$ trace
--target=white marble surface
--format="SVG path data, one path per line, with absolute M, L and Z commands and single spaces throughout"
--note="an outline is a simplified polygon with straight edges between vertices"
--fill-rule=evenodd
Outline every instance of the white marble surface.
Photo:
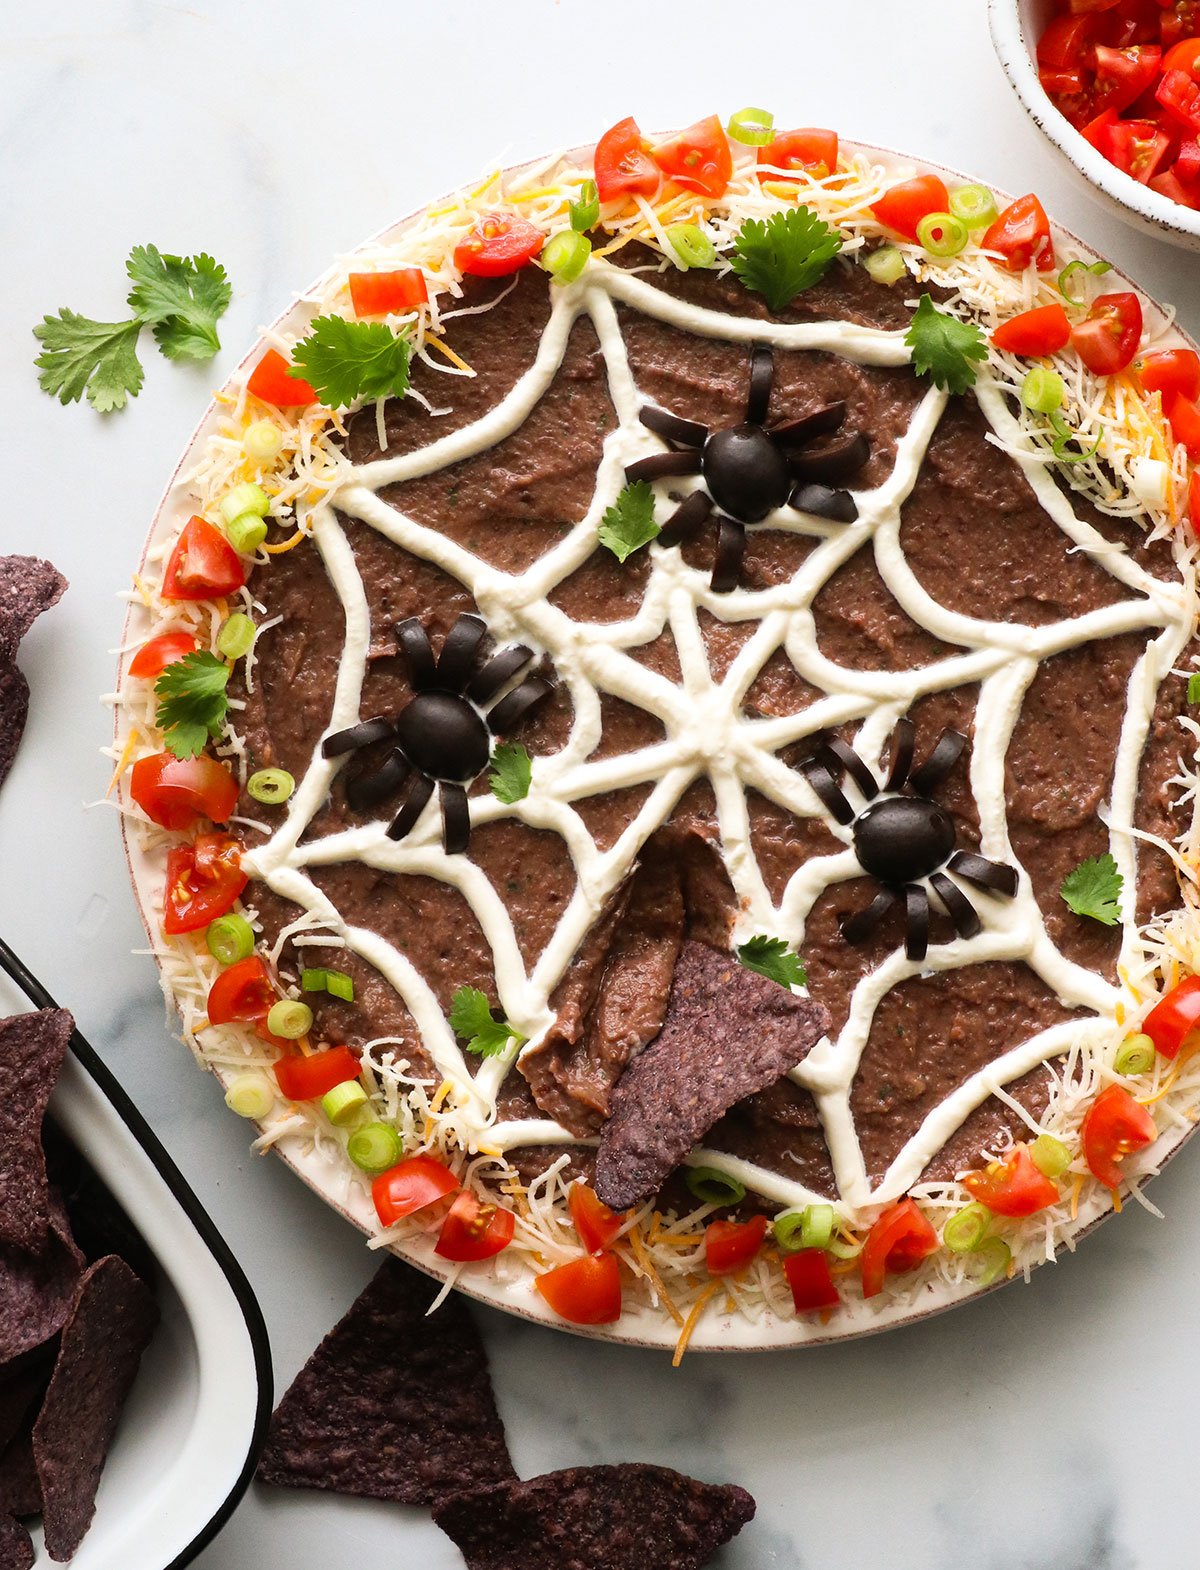
M 1037 187 L 1053 214 L 1124 265 L 1200 332 L 1196 263 L 1111 220 L 1062 172 L 1012 96 L 989 49 L 983 0 L 839 0 L 839 4 L 512 0 L 437 11 L 408 2 L 61 0 L 51 8 L 0 0 L 0 428 L 4 433 L 0 550 L 44 551 L 71 577 L 70 595 L 32 634 L 22 658 L 34 692 L 30 732 L 0 809 L 0 929 L 77 1017 L 163 1136 L 243 1261 L 265 1305 L 281 1387 L 368 1277 L 372 1265 L 358 1238 L 274 1162 L 249 1157 L 243 1130 L 165 1027 L 152 963 L 131 953 L 141 943 L 112 809 L 82 810 L 105 789 L 108 716 L 96 696 L 111 685 L 122 589 L 163 483 L 205 400 L 256 330 L 338 250 L 494 161 L 589 139 L 628 111 L 661 126 L 754 102 L 773 108 L 782 123 L 816 123 L 930 155 L 1015 191 Z M 1192 1437 L 1200 1363 L 1200 1145 L 1151 1187 L 1165 1222 L 1134 1208 L 1086 1242 L 1079 1256 L 946 1318 L 834 1350 L 744 1358 L 691 1357 L 678 1372 L 663 1358 L 606 1349 L 489 1314 L 483 1320 L 517 1465 L 523 1474 L 579 1462 L 641 1458 L 744 1484 L 758 1497 L 759 1518 L 718 1561 L 729 1570 L 768 1566 L 837 1570 L 1192 1570 L 1200 1521 Z M 138 242 L 216 254 L 236 282 L 221 357 L 209 368 L 171 367 L 150 348 L 144 393 L 122 416 L 53 404 L 35 386 L 31 324 L 63 303 L 98 317 L 121 315 L 123 256 Z M 206 1570 L 286 1563 L 293 1570 L 371 1563 L 453 1570 L 460 1559 L 420 1511 L 255 1489 L 199 1564 Z

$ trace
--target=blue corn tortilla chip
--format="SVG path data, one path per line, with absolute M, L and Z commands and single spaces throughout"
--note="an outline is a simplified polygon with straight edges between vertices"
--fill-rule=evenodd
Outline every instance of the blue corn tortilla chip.
M 612 1114 L 600 1133 L 594 1188 L 604 1203 L 617 1210 L 633 1208 L 655 1194 L 673 1169 L 734 1104 L 774 1083 L 803 1058 L 828 1029 L 829 1017 L 820 1005 L 740 965 L 734 955 L 688 939 L 680 952 L 663 1027 L 657 1038 L 629 1063 L 611 1093 Z
M 34 1549 L 28 1532 L 24 1526 L 10 1516 L 0 1514 L 0 1570 L 30 1570 L 34 1563 Z
M 4 782 L 15 760 L 27 721 L 30 695 L 27 682 L 15 665 L 0 663 L 0 786 Z
M 153 1254 L 133 1223 L 106 1186 L 56 1125 L 51 1115 L 43 1125 L 43 1145 L 50 1182 L 60 1192 L 72 1239 L 89 1265 L 110 1254 L 117 1254 L 150 1286 L 154 1286 L 158 1270 Z
M 42 1494 L 46 1551 L 57 1562 L 72 1558 L 91 1522 L 102 1469 L 123 1405 L 159 1316 L 154 1299 L 141 1279 L 120 1258 L 110 1255 L 88 1268 L 81 1279 L 72 1313 L 63 1329 L 52 1376 L 33 1430 L 33 1455 Z
M 38 616 L 56 604 L 68 586 L 65 578 L 47 561 L 30 556 L 9 555 L 0 557 L 0 664 L 9 665 L 14 660 L 20 643 Z
M 52 1191 L 48 1198 L 49 1230 L 37 1249 L 29 1250 L 0 1244 L 0 1363 L 6 1364 L 32 1353 L 56 1335 L 70 1315 L 84 1263 L 83 1257 L 73 1241 L 59 1199 Z
M 0 1244 L 12 1244 L 24 1249 L 39 1248 L 50 1229 L 49 1188 L 41 1136 L 46 1107 L 59 1073 L 73 1027 L 72 1016 L 64 1010 L 53 1009 L 18 1015 L 0 1021 Z
M 739 1486 L 704 1484 L 670 1469 L 639 1463 L 574 1468 L 453 1497 L 434 1509 L 434 1521 L 459 1547 L 470 1570 L 698 1570 L 755 1515 L 755 1500 Z
M 257 1475 L 263 1482 L 282 1486 L 313 1488 L 410 1504 L 431 1504 L 457 1491 L 515 1478 L 495 1403 L 483 1345 L 464 1301 L 452 1294 L 431 1317 L 426 1316 L 439 1284 L 390 1257 L 339 1323 L 314 1352 L 276 1409 Z
M 32 1421 L 28 1427 L 13 1439 L 0 1457 L 0 1515 L 6 1514 L 19 1518 L 25 1518 L 42 1513 L 42 1493 L 34 1462 L 32 1446 Z

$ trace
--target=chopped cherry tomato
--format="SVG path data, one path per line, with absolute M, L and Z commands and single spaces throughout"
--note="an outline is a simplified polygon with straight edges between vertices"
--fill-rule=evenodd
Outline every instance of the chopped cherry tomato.
M 511 1241 L 515 1227 L 515 1217 L 512 1211 L 478 1200 L 471 1191 L 463 1190 L 456 1198 L 443 1224 L 435 1250 L 439 1256 L 458 1262 L 471 1262 L 491 1257 L 501 1252 Z
M 1169 70 L 1164 73 L 1156 91 L 1157 100 L 1180 125 L 1192 131 L 1200 130 L 1200 85 L 1189 73 L 1179 70 Z
M 1173 168 L 1155 176 L 1148 182 L 1148 187 L 1170 200 L 1194 209 L 1200 207 L 1200 194 L 1193 186 L 1185 184 L 1178 176 Z
M 1019 198 L 1002 211 L 985 234 L 981 243 L 984 249 L 999 253 L 1000 265 L 1013 272 L 1021 272 L 1032 263 L 1041 271 L 1052 270 L 1056 263 L 1047 215 L 1037 196 L 1031 193 Z
M 1008 1217 L 1023 1217 L 1032 1215 L 1057 1202 L 1060 1196 L 1056 1184 L 1043 1174 L 1034 1163 L 1027 1145 L 1022 1143 L 1015 1146 L 1006 1160 L 991 1162 L 981 1170 L 966 1173 L 962 1180 L 972 1197 L 996 1214 Z
M 721 1220 L 710 1222 L 705 1231 L 705 1252 L 708 1271 L 714 1275 L 729 1274 L 743 1269 L 756 1255 L 764 1240 L 768 1229 L 767 1219 L 763 1216 L 756 1216 L 743 1223 Z
M 938 1248 L 938 1237 L 932 1226 L 911 1198 L 906 1198 L 884 1211 L 871 1228 L 865 1241 L 860 1257 L 863 1293 L 868 1298 L 881 1292 L 887 1272 L 900 1273 L 913 1268 Z
M 556 1314 L 573 1323 L 585 1325 L 609 1324 L 620 1318 L 622 1308 L 619 1266 L 613 1254 L 590 1254 L 553 1269 L 537 1277 L 534 1286 Z
M 528 265 L 542 250 L 546 238 L 541 230 L 528 221 L 513 214 L 498 212 L 484 216 L 454 250 L 454 263 L 462 273 L 485 277 L 506 276 Z
M 623 1226 L 625 1219 L 624 1215 L 616 1213 L 601 1201 L 590 1186 L 577 1180 L 569 1190 L 569 1206 L 572 1220 L 582 1243 L 588 1253 L 600 1252 L 610 1246 Z
M 1143 320 L 1140 300 L 1133 291 L 1098 296 L 1093 302 L 1087 317 L 1073 327 L 1071 335 L 1072 345 L 1087 368 L 1097 375 L 1111 375 L 1125 368 L 1134 358 L 1142 332 Z
M 1200 398 L 1200 355 L 1186 348 L 1151 352 L 1140 356 L 1133 367 L 1140 385 L 1145 392 L 1158 392 L 1164 396 L 1175 393 L 1192 400 Z
M 1068 14 L 1055 17 L 1042 33 L 1037 45 L 1036 55 L 1039 66 L 1051 70 L 1072 70 L 1089 63 L 1091 46 L 1095 30 L 1094 18 L 1088 15 L 1074 16 Z
M 1077 69 L 1061 69 L 1041 68 L 1038 73 L 1041 86 L 1052 99 L 1070 99 L 1083 94 L 1087 84 L 1084 71 Z M 1074 118 L 1074 105 L 1071 105 L 1071 113 L 1060 104 L 1064 113 L 1068 113 L 1068 118 Z M 1088 99 L 1089 108 L 1095 100 Z
M 1147 1016 L 1140 1030 L 1151 1038 L 1157 1052 L 1168 1058 L 1175 1058 L 1185 1039 L 1195 1030 L 1200 1029 L 1200 975 L 1193 975 L 1180 982 L 1157 1003 Z M 1196 487 L 1198 471 L 1192 478 L 1192 489 Z
M 242 847 L 233 836 L 221 834 L 200 835 L 192 846 L 177 847 L 168 853 L 164 905 L 163 931 L 172 935 L 196 930 L 229 911 L 248 882 L 248 875 L 241 870 L 240 860 Z
M 246 583 L 246 572 L 243 562 L 222 532 L 202 517 L 194 515 L 182 529 L 164 570 L 161 597 L 168 600 L 202 600 L 231 594 Z
M 1194 186 L 1200 185 L 1200 136 L 1193 136 L 1182 139 L 1179 152 L 1173 167 L 1177 176 L 1185 185 Z
M 837 170 L 839 150 L 838 134 L 831 130 L 812 128 L 781 132 L 770 142 L 757 148 L 757 164 L 770 169 L 758 168 L 759 181 L 787 179 L 787 175 L 775 171 L 806 171 L 818 178 L 823 178 Z
M 281 1093 L 292 1102 L 312 1100 L 324 1095 L 339 1085 L 357 1079 L 361 1071 L 359 1062 L 346 1046 L 338 1046 L 304 1056 L 295 1052 L 278 1060 L 273 1066 Z
M 1071 325 L 1063 305 L 1051 304 L 1023 312 L 1003 322 L 991 336 L 991 342 L 997 348 L 1024 356 L 1038 356 L 1055 353 L 1067 345 L 1071 335 Z
M 917 226 L 922 219 L 932 213 L 946 212 L 949 207 L 949 194 L 944 182 L 937 175 L 923 175 L 891 187 L 874 203 L 871 210 L 880 223 L 909 240 L 917 241 Z
M 1120 0 L 1069 0 L 1069 9 L 1072 14 L 1077 15 L 1093 13 L 1106 12 L 1118 4 Z
M 1189 483 L 1188 494 L 1188 517 L 1194 531 L 1200 535 L 1200 467 L 1192 472 Z
M 1164 73 L 1173 70 L 1181 71 L 1196 80 L 1200 80 L 1200 37 L 1194 37 L 1177 42 L 1167 50 L 1162 62 Z
M 1157 1130 L 1149 1111 L 1135 1100 L 1124 1087 L 1114 1084 L 1105 1089 L 1086 1112 L 1081 1127 L 1081 1139 L 1087 1166 L 1098 1180 L 1113 1190 L 1120 1185 L 1122 1174 L 1118 1163 L 1123 1156 L 1151 1145 L 1157 1136 Z
M 424 273 L 418 267 L 407 267 L 393 271 L 349 274 L 349 286 L 355 315 L 360 318 L 410 312 L 429 300 Z
M 433 1157 L 419 1155 L 405 1159 L 373 1180 L 372 1197 L 381 1224 L 386 1226 L 429 1206 L 455 1192 L 460 1186 L 458 1180 L 445 1164 Z M 360 1071 L 355 1063 L 354 1075 Z
M 264 962 L 259 956 L 251 956 L 232 965 L 218 976 L 209 991 L 206 1010 L 210 1023 L 249 1022 L 265 1019 L 278 997 Z
M 1161 57 L 1161 48 L 1149 45 L 1134 45 L 1124 48 L 1112 48 L 1097 44 L 1093 56 L 1095 71 L 1095 90 L 1098 104 L 1120 111 L 1132 105 L 1157 78 Z
M 725 192 L 732 174 L 732 154 L 728 137 L 718 117 L 714 114 L 699 121 L 675 137 L 652 148 L 652 156 L 661 169 L 681 186 L 713 198 L 719 197 Z
M 661 184 L 661 171 L 651 155 L 635 119 L 628 117 L 615 125 L 600 138 L 595 148 L 594 167 L 598 195 L 601 202 L 605 203 L 635 195 L 654 198 Z
M 1196 0 L 1175 0 L 1175 4 L 1163 6 L 1160 21 L 1160 34 L 1163 45 L 1169 48 L 1182 41 L 1193 39 L 1200 34 L 1200 3 Z
M 1172 145 L 1171 138 L 1151 121 L 1138 119 L 1119 121 L 1106 128 L 1099 139 L 1099 149 L 1111 163 L 1140 183 L 1148 185 L 1159 172 L 1170 154 Z
M 292 375 L 288 361 L 276 350 L 268 349 L 249 377 L 247 387 L 250 394 L 261 401 L 281 408 L 304 407 L 317 402 L 318 396 L 314 388 L 303 378 Z
M 840 1297 L 832 1278 L 828 1254 L 822 1249 L 804 1249 L 785 1257 L 783 1267 L 792 1295 L 795 1312 L 799 1314 L 834 1307 L 840 1305 Z
M 140 648 L 130 661 L 128 672 L 131 676 L 146 679 L 156 679 L 168 665 L 198 649 L 198 640 L 188 633 L 176 632 L 162 634 L 150 640 Z
M 134 802 L 158 825 L 174 831 L 189 832 L 207 818 L 217 823 L 225 823 L 236 807 L 239 792 L 237 783 L 225 765 L 205 755 L 180 760 L 167 751 L 139 759 L 133 766 L 130 776 L 130 794 Z
M 1109 108 L 1080 126 L 1081 135 L 1094 147 L 1103 153 L 1107 134 L 1111 128 L 1119 124 L 1116 110 Z
M 1193 461 L 1200 462 L 1200 402 L 1175 394 L 1164 399 L 1164 410 L 1176 442 L 1181 443 Z

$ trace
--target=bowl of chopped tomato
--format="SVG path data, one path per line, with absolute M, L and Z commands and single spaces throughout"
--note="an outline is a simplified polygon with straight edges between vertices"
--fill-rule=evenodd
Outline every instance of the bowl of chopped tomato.
M 1200 250 L 1200 0 L 989 0 L 991 33 L 998 57 L 1029 115 L 1055 149 L 1106 204 L 1140 228 L 1184 247 Z

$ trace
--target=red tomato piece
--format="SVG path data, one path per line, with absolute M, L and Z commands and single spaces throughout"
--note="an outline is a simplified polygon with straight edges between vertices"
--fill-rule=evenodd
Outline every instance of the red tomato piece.
M 457 1196 L 443 1224 L 435 1250 L 439 1256 L 458 1262 L 471 1262 L 491 1257 L 503 1251 L 510 1243 L 515 1229 L 515 1217 L 512 1211 L 480 1200 L 470 1191 L 464 1190 Z
M 264 961 L 259 956 L 251 956 L 230 966 L 217 977 L 208 993 L 207 1012 L 210 1023 L 249 1022 L 264 1019 L 278 998 Z
M 1164 73 L 1173 70 L 1181 71 L 1196 80 L 1200 80 L 1200 36 L 1181 40 L 1169 48 L 1163 59 L 1162 66 Z
M 1194 184 L 1184 183 L 1174 168 L 1156 175 L 1148 182 L 1149 188 L 1170 200 L 1179 204 L 1193 209 L 1200 208 L 1200 193 Z
M 873 1297 L 881 1291 L 887 1273 L 901 1273 L 913 1268 L 938 1248 L 937 1233 L 910 1197 L 886 1209 L 870 1229 L 860 1256 L 860 1264 L 864 1297 Z
M 158 825 L 174 831 L 189 832 L 207 818 L 217 823 L 225 823 L 236 807 L 239 792 L 237 783 L 225 765 L 205 755 L 182 760 L 165 751 L 139 760 L 133 765 L 130 776 L 130 794 L 133 801 Z
M 1099 104 L 1120 111 L 1129 107 L 1157 78 L 1162 50 L 1156 45 L 1134 45 L 1124 48 L 1113 48 L 1097 44 L 1093 56 L 1095 74 L 1094 87 Z
M 581 1181 L 575 1181 L 569 1191 L 569 1205 L 571 1217 L 584 1248 L 590 1253 L 597 1253 L 611 1246 L 624 1223 L 626 1216 L 615 1212 L 601 1201 L 591 1187 Z
M 1038 197 L 1031 193 L 1019 198 L 1002 211 L 985 234 L 982 243 L 983 249 L 999 253 L 1000 265 L 1012 272 L 1020 272 L 1033 263 L 1040 272 L 1054 269 L 1055 259 L 1048 218 Z
M 1177 394 L 1192 400 L 1200 398 L 1200 356 L 1194 350 L 1175 349 L 1150 352 L 1138 358 L 1133 367 L 1141 388 L 1147 392 L 1159 392 L 1165 397 L 1170 394 Z
M 1080 133 L 1092 146 L 1103 153 L 1106 135 L 1110 128 L 1119 124 L 1116 110 L 1109 108 L 1080 126 Z
M 606 203 L 636 195 L 652 199 L 660 188 L 662 177 L 659 167 L 650 153 L 636 121 L 628 116 L 605 132 L 597 143 L 594 156 L 594 169 L 598 195 L 601 202 Z
M 164 570 L 161 597 L 168 600 L 201 600 L 227 595 L 244 585 L 246 578 L 245 566 L 238 554 L 221 531 L 202 517 L 194 514 L 182 529 Z
M 699 121 L 675 137 L 652 148 L 652 156 L 662 170 L 684 188 L 715 198 L 724 194 L 732 174 L 732 155 L 729 140 L 718 117 L 714 114 Z
M 394 271 L 367 273 L 351 273 L 348 280 L 354 312 L 359 318 L 409 312 L 428 301 L 428 293 L 424 275 L 420 268 L 406 267 Z
M 767 1219 L 763 1216 L 756 1216 L 743 1223 L 721 1220 L 712 1221 L 705 1229 L 705 1251 L 707 1268 L 710 1274 L 719 1275 L 734 1273 L 749 1264 L 763 1243 L 768 1229 Z
M 923 175 L 891 187 L 876 201 L 871 210 L 880 223 L 909 240 L 917 241 L 917 226 L 922 219 L 932 213 L 945 212 L 949 210 L 949 194 L 944 182 L 937 175 Z
M 839 154 L 839 140 L 837 132 L 816 128 L 780 132 L 771 142 L 757 148 L 758 180 L 787 180 L 787 174 L 779 171 L 806 171 L 820 179 L 836 171 Z
M 1164 410 L 1176 441 L 1182 444 L 1193 461 L 1200 462 L 1200 403 L 1176 394 L 1164 399 Z
M 542 250 L 546 238 L 541 230 L 528 221 L 514 214 L 496 212 L 484 216 L 454 250 L 454 263 L 461 272 L 475 276 L 496 277 L 509 275 L 529 264 Z
M 1074 70 L 1088 62 L 1095 29 L 1094 17 L 1087 15 L 1074 16 L 1068 14 L 1055 17 L 1044 30 L 1038 42 L 1036 53 L 1038 65 L 1050 70 Z
M 556 1314 L 573 1323 L 584 1325 L 609 1324 L 619 1319 L 622 1310 L 619 1266 L 613 1254 L 590 1254 L 553 1269 L 537 1277 L 534 1286 Z
M 164 905 L 163 931 L 172 935 L 199 929 L 230 910 L 249 880 L 240 865 L 241 844 L 231 836 L 222 834 L 200 835 L 192 846 L 177 847 L 168 853 Z
M 785 1257 L 783 1267 L 792 1294 L 794 1309 L 797 1314 L 835 1307 L 840 1304 L 840 1297 L 832 1278 L 828 1254 L 822 1249 L 804 1249 Z
M 1039 81 L 1044 90 L 1053 99 L 1063 99 L 1083 94 L 1087 85 L 1086 73 L 1080 68 L 1068 69 L 1042 67 L 1038 71 Z
M 406 1159 L 374 1179 L 372 1186 L 373 1201 L 382 1226 L 389 1226 L 401 1219 L 433 1204 L 458 1190 L 460 1186 L 458 1180 L 446 1165 L 432 1156 L 417 1155 Z M 353 1077 L 357 1076 L 359 1069 L 355 1062 Z
M 1174 172 L 1183 183 L 1194 189 L 1200 186 L 1200 137 L 1192 136 L 1182 139 L 1174 167 Z
M 277 350 L 268 349 L 258 363 L 248 379 L 247 387 L 250 394 L 261 401 L 282 408 L 310 406 L 319 400 L 314 388 L 303 378 L 292 375 L 289 363 Z
M 1114 1084 L 1105 1089 L 1086 1112 L 1081 1127 L 1081 1139 L 1087 1165 L 1097 1179 L 1113 1190 L 1120 1185 L 1122 1174 L 1118 1163 L 1124 1155 L 1145 1148 L 1156 1140 L 1157 1130 L 1149 1111 L 1135 1100 L 1124 1087 Z
M 357 1079 L 360 1073 L 360 1065 L 352 1052 L 346 1046 L 337 1046 L 305 1056 L 294 1051 L 294 1043 L 289 1043 L 291 1054 L 281 1058 L 273 1065 L 280 1091 L 288 1099 L 296 1102 L 316 1099 L 341 1084 Z
M 1016 1145 L 1005 1161 L 993 1161 L 981 1170 L 966 1173 L 962 1180 L 972 1197 L 996 1214 L 1009 1217 L 1025 1217 L 1036 1213 L 1057 1202 L 1060 1196 L 1057 1186 L 1036 1167 L 1026 1143 Z
M 150 640 L 139 649 L 130 661 L 128 672 L 131 676 L 146 679 L 156 679 L 168 665 L 190 653 L 198 651 L 198 642 L 193 635 L 181 632 L 162 634 Z
M 1134 359 L 1141 336 L 1143 323 L 1141 303 L 1137 295 L 1129 291 L 1098 296 L 1094 301 L 1087 317 L 1072 328 L 1071 339 L 1072 345 L 1087 368 L 1097 375 L 1111 375 L 1125 368 Z
M 1063 305 L 1051 304 L 1046 306 L 1026 311 L 1003 322 L 991 336 L 991 343 L 999 349 L 1025 356 L 1038 356 L 1056 353 L 1070 341 L 1071 325 Z
M 1148 1014 L 1140 1030 L 1151 1038 L 1157 1052 L 1168 1058 L 1174 1058 L 1187 1037 L 1200 1026 L 1200 976 L 1193 975 L 1182 981 L 1162 998 Z M 1197 490 L 1198 471 L 1192 476 L 1191 491 Z
M 1118 4 L 1120 0 L 1068 0 L 1068 10 L 1074 15 L 1104 12 L 1108 11 Z
M 1168 70 L 1162 77 L 1156 90 L 1156 99 L 1175 121 L 1190 131 L 1200 130 L 1200 84 L 1186 72 L 1178 70 Z
M 1169 48 L 1182 41 L 1193 39 L 1200 34 L 1200 3 L 1196 0 L 1175 0 L 1174 5 L 1164 5 L 1160 19 L 1160 34 L 1163 45 Z
M 1137 181 L 1147 185 L 1161 170 L 1170 153 L 1172 144 L 1170 137 L 1151 121 L 1137 119 L 1118 121 L 1103 131 L 1098 148 L 1110 162 Z

